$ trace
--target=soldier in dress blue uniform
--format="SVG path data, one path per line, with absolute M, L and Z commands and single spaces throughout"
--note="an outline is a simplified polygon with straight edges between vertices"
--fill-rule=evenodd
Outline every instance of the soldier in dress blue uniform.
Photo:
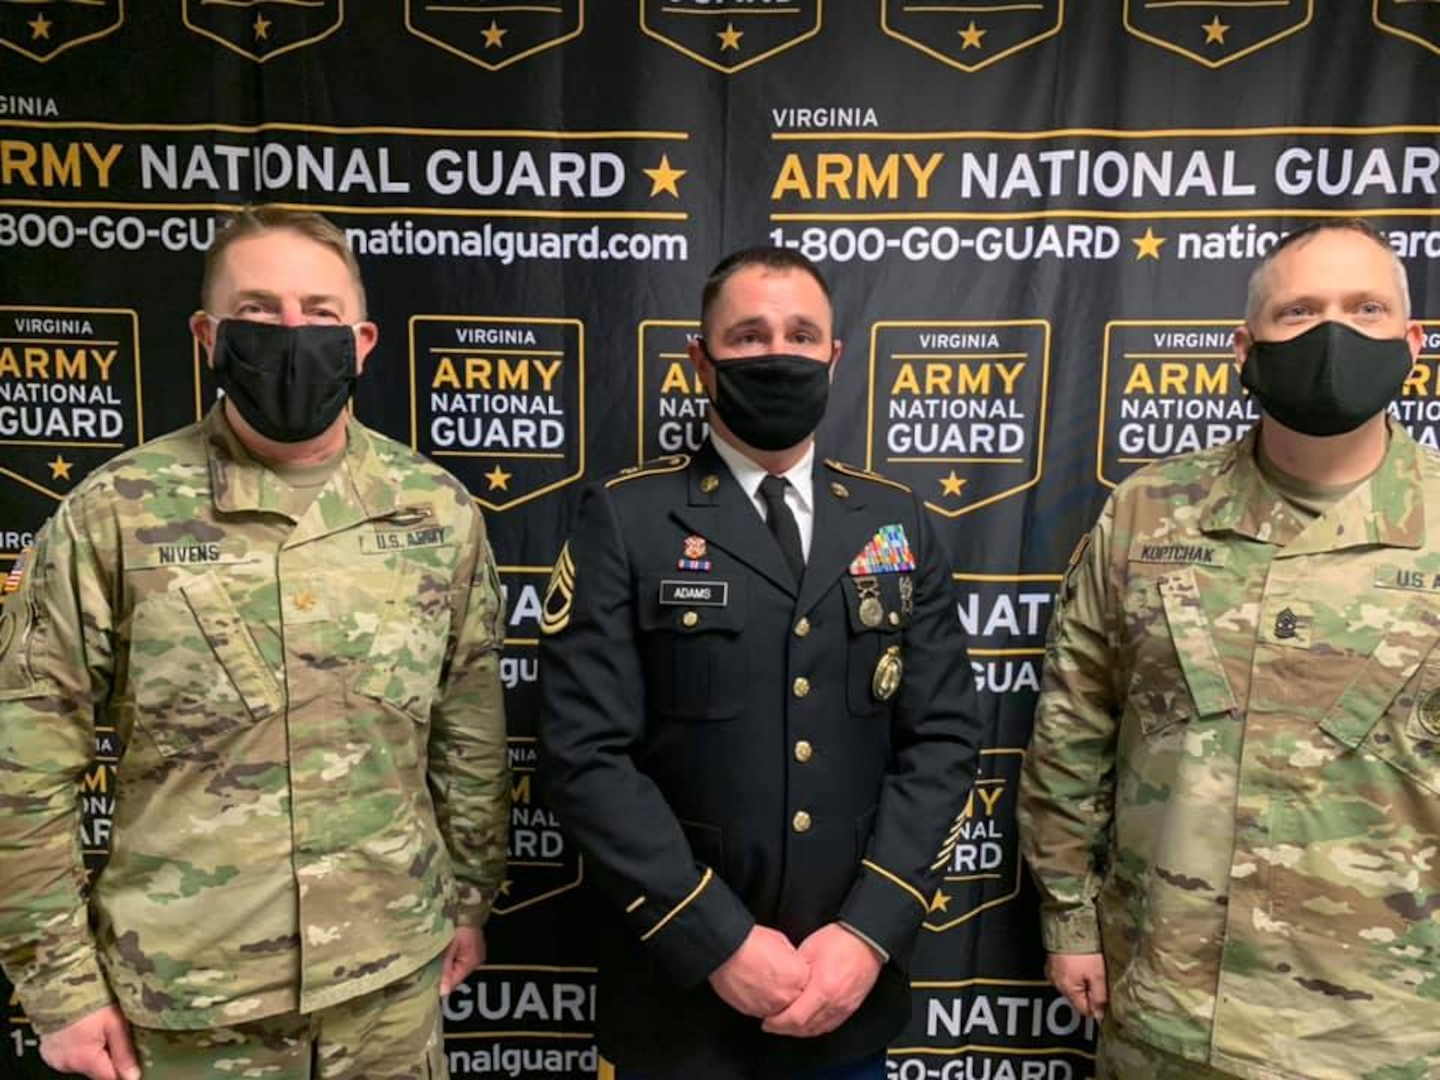
M 542 777 L 547 797 L 580 848 L 617 925 L 603 944 L 597 1020 L 603 1075 L 650 1080 L 771 1077 L 883 1078 L 885 1048 L 908 1021 L 912 1003 L 906 968 L 974 772 L 979 736 L 971 673 L 951 588 L 949 561 L 918 499 L 903 485 L 835 461 L 816 461 L 814 438 L 841 350 L 824 281 L 809 260 L 781 248 L 734 253 L 714 269 L 702 297 L 702 335 L 689 354 L 710 399 L 711 438 L 698 454 L 650 461 L 587 490 L 545 596 L 540 660 Z

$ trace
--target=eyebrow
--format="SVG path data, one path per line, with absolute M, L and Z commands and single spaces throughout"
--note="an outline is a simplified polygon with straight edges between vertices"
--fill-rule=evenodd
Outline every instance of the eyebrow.
M 752 329 L 763 330 L 768 329 L 768 321 L 758 316 L 741 320 L 726 326 L 722 331 L 725 336 Z
M 343 302 L 340 297 L 329 294 L 309 294 L 301 298 L 302 305 L 307 307 L 322 304 L 327 304 L 343 308 Z M 277 294 L 268 290 L 256 289 L 240 290 L 237 296 L 237 300 L 261 300 L 274 302 L 279 299 Z
M 1363 301 L 1374 301 L 1379 302 L 1390 308 L 1398 307 L 1398 298 L 1385 295 L 1385 289 L 1369 288 L 1350 289 L 1340 294 L 1342 301 L 1347 305 Z M 1280 294 L 1273 297 L 1269 303 L 1270 310 L 1278 311 L 1295 304 L 1309 304 L 1313 306 L 1322 306 L 1326 297 L 1312 292 L 1290 294 Z

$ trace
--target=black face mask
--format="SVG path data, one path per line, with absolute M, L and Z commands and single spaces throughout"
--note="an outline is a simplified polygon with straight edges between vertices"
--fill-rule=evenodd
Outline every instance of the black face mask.
M 1253 341 L 1241 372 L 1241 381 L 1269 415 L 1288 428 L 1309 436 L 1332 436 L 1350 432 L 1386 408 L 1398 396 L 1413 362 L 1405 339 L 1375 339 L 1365 335 L 1338 321 L 1325 321 L 1289 341 Z
M 727 428 L 746 444 L 761 451 L 785 450 L 798 444 L 814 432 L 823 417 L 827 405 L 831 364 L 800 356 L 776 354 L 717 361 L 711 356 L 715 377 L 715 392 L 712 406 Z
M 356 379 L 355 336 L 350 326 L 287 326 L 227 318 L 219 323 L 213 354 L 213 369 L 216 381 L 247 423 L 263 436 L 276 442 L 297 443 L 316 437 L 331 427 L 351 397 Z

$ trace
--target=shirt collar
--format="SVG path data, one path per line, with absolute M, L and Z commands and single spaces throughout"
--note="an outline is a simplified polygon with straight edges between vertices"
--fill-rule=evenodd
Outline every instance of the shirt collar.
M 769 472 L 717 434 L 712 433 L 711 443 L 745 493 L 753 501 L 757 500 L 760 483 Z M 813 469 L 815 458 L 815 446 L 813 440 L 800 460 L 782 475 L 790 482 L 804 510 L 813 512 Z

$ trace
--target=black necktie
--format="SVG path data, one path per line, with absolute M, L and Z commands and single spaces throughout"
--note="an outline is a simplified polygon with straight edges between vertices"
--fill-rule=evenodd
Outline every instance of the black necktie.
M 797 582 L 803 577 L 805 563 L 798 525 L 784 498 L 784 494 L 789 482 L 783 477 L 768 475 L 761 482 L 759 490 L 767 509 L 767 526 L 777 542 Z

